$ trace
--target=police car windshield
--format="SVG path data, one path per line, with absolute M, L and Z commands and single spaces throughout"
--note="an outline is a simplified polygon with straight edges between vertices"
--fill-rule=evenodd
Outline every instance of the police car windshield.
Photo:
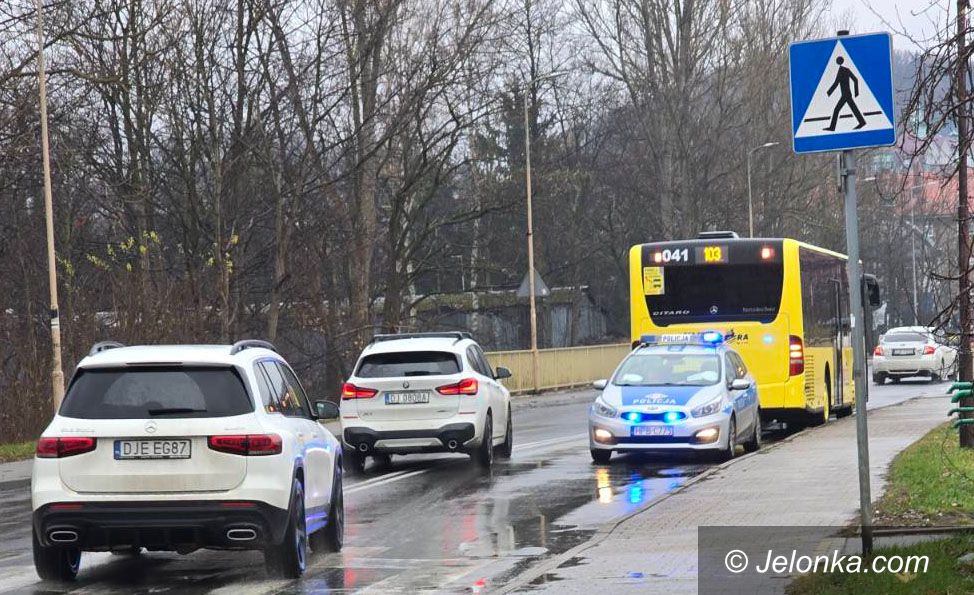
M 620 386 L 707 386 L 716 384 L 720 377 L 720 364 L 717 354 L 697 353 L 664 353 L 647 352 L 634 354 L 624 361 L 613 380 L 613 384 Z

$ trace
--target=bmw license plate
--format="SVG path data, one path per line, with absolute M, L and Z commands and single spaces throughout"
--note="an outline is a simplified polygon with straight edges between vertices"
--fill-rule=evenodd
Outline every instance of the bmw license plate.
M 632 426 L 632 436 L 647 437 L 672 437 L 674 434 L 674 428 L 670 426 L 647 425 L 649 426 Z
M 914 355 L 914 349 L 892 349 L 892 355 L 897 356 L 910 355 Z
M 399 405 L 422 404 L 429 403 L 430 397 L 430 393 L 425 391 L 413 391 L 409 392 L 394 392 L 386 393 L 385 398 L 385 403 L 389 405 Z
M 114 440 L 114 458 L 118 460 L 141 459 L 187 459 L 191 457 L 191 441 L 187 439 L 154 439 L 150 440 Z

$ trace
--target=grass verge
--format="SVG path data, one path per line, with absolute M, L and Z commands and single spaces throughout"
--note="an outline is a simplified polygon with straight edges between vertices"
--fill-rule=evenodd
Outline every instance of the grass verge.
M 887 478 L 888 484 L 885 493 L 876 504 L 874 514 L 876 525 L 895 526 L 935 526 L 974 525 L 974 450 L 959 448 L 957 431 L 945 424 L 934 429 L 902 452 L 894 459 Z
M 974 550 L 974 540 L 969 537 L 955 537 L 910 545 L 877 549 L 874 555 L 887 557 L 883 564 L 892 563 L 888 556 L 927 556 L 926 572 L 877 573 L 873 572 L 849 574 L 811 574 L 800 577 L 791 583 L 787 589 L 788 595 L 834 595 L 845 594 L 854 595 L 884 594 L 893 595 L 932 594 L 961 594 L 974 592 L 974 564 L 958 562 L 958 558 Z M 871 562 L 863 561 L 862 568 L 870 568 Z
M 26 459 L 33 457 L 35 450 L 36 441 L 24 441 L 26 442 L 0 444 L 0 463 L 15 461 Z
M 899 454 L 890 467 L 886 491 L 875 507 L 875 524 L 879 526 L 899 527 L 974 526 L 974 450 L 959 449 L 957 432 L 945 424 L 936 428 Z M 789 595 L 831 594 L 974 593 L 974 560 L 967 562 L 958 559 L 974 551 L 974 536 L 962 535 L 909 544 L 877 548 L 873 556 L 928 556 L 927 572 L 832 574 L 805 575 L 794 580 L 787 589 Z M 865 561 L 862 567 L 867 567 L 872 563 Z

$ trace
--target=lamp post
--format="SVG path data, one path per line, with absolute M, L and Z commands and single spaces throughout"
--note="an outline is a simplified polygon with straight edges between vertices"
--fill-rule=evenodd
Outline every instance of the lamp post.
M 557 71 L 530 79 L 523 84 L 523 100 L 524 122 L 526 193 L 527 225 L 528 275 L 530 314 L 531 349 L 532 357 L 532 378 L 533 388 L 536 394 L 539 390 L 539 356 L 537 342 L 537 322 L 536 307 L 533 226 L 532 186 L 530 151 L 530 131 L 529 102 L 528 97 L 530 88 L 538 82 L 567 74 L 565 71 Z
M 50 301 L 50 324 L 52 340 L 52 366 L 51 370 L 52 386 L 52 404 L 55 411 L 59 408 L 64 392 L 64 380 L 61 356 L 61 338 L 59 317 L 53 218 L 53 208 L 47 110 L 47 96 L 44 51 L 45 41 L 43 23 L 43 0 L 37 0 L 36 5 L 37 11 L 36 30 L 38 41 L 38 52 L 37 56 L 41 143 L 45 210 Z
M 754 238 L 753 210 L 752 190 L 751 175 L 751 160 L 753 153 L 759 150 L 775 146 L 779 144 L 778 142 L 767 142 L 762 145 L 750 149 L 747 154 L 747 174 L 748 196 L 748 209 L 749 231 L 749 237 Z

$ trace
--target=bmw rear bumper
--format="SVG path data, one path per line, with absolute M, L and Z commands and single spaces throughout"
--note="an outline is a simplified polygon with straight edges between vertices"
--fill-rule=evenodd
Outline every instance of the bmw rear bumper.
M 381 453 L 398 454 L 461 451 L 476 447 L 480 444 L 476 439 L 476 426 L 471 422 L 448 423 L 437 428 L 425 429 L 376 430 L 365 427 L 346 427 L 343 432 L 343 439 L 348 448 L 364 454 Z

